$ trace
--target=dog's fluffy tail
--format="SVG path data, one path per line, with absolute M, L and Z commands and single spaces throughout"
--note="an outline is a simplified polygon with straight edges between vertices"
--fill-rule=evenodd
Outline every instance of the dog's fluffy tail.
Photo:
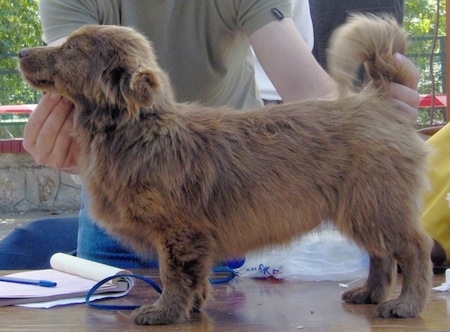
M 328 67 L 330 75 L 336 80 L 343 94 L 351 90 L 357 71 L 363 63 L 367 73 L 373 84 L 382 91 L 385 91 L 387 83 L 392 82 L 405 83 L 405 73 L 398 69 L 395 63 L 394 56 L 396 52 L 403 54 L 406 52 L 407 44 L 406 33 L 398 24 L 395 19 L 387 15 L 379 17 L 372 15 L 355 14 L 349 18 L 348 22 L 340 27 L 333 33 L 328 53 Z

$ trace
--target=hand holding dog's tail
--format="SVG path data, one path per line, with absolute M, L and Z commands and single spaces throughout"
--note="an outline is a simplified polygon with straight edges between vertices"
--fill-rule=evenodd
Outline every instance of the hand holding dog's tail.
M 351 90 L 352 84 L 358 69 L 363 64 L 372 83 L 382 91 L 387 91 L 386 85 L 390 82 L 405 83 L 405 73 L 395 65 L 394 53 L 406 53 L 407 44 L 406 33 L 398 24 L 395 19 L 389 16 L 378 17 L 373 15 L 364 15 L 358 14 L 350 17 L 348 23 L 337 29 L 333 34 L 328 52 L 328 61 L 329 73 L 337 82 L 342 94 Z

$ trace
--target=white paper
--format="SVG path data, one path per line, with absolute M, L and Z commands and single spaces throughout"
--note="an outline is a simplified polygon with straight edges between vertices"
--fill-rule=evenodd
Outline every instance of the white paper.
M 10 274 L 8 276 L 20 278 L 40 280 L 49 280 L 57 283 L 56 287 L 44 287 L 33 285 L 14 283 L 1 282 L 0 291 L 0 305 L 7 305 L 18 298 L 31 299 L 35 299 L 41 301 L 36 303 L 18 304 L 19 305 L 37 308 L 46 308 L 59 305 L 78 303 L 84 303 L 86 293 L 102 279 L 116 275 L 131 274 L 129 271 L 60 253 L 57 253 L 51 257 L 50 263 L 53 269 L 39 270 L 35 270 Z M 123 278 L 121 283 L 119 278 L 103 284 L 96 292 L 96 294 L 91 296 L 91 300 L 109 297 L 118 297 L 126 295 L 134 285 L 134 278 Z M 72 298 L 57 299 L 66 295 Z
M 50 264 L 53 269 L 96 281 L 99 281 L 107 277 L 119 274 L 131 274 L 130 272 L 122 269 L 107 265 L 91 261 L 77 257 L 61 253 L 57 253 L 52 256 L 50 260 Z
M 53 287 L 42 287 L 34 285 L 29 285 L 13 283 L 2 283 L 2 287 L 0 291 L 0 298 L 28 298 L 54 296 L 65 294 L 88 292 L 98 281 L 88 279 L 74 275 L 51 269 L 44 270 L 30 271 L 11 274 L 7 276 L 22 278 L 46 280 L 57 282 L 57 286 Z M 115 286 L 111 285 L 105 285 L 102 289 L 108 289 L 115 288 Z
M 16 306 L 32 308 L 50 308 L 55 306 L 68 305 L 74 304 L 85 303 L 85 296 L 80 297 L 76 297 L 50 301 L 31 303 L 21 304 Z M 91 295 L 90 300 L 91 302 L 97 300 L 105 298 L 115 298 L 125 296 L 128 292 L 129 291 L 125 292 L 116 293 L 100 294 Z

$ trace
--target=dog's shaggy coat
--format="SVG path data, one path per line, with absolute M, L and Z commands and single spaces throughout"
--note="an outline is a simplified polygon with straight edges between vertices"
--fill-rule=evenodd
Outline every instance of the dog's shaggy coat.
M 406 112 L 398 110 L 387 92 L 388 81 L 404 82 L 394 63 L 393 53 L 406 51 L 405 35 L 393 19 L 356 16 L 336 33 L 331 49 L 330 64 L 331 74 L 340 85 L 340 97 L 330 100 L 301 101 L 246 111 L 176 103 L 167 74 L 158 66 L 150 44 L 144 37 L 129 28 L 110 26 L 85 26 L 74 32 L 62 46 L 26 49 L 20 52 L 20 69 L 25 79 L 37 89 L 59 93 L 75 102 L 74 136 L 80 147 L 79 169 L 90 198 L 90 213 L 104 228 L 145 258 L 157 250 L 164 292 L 154 304 L 142 306 L 132 314 L 138 324 L 163 324 L 186 321 L 192 311 L 201 309 L 208 294 L 210 269 L 216 259 L 230 258 L 267 245 L 283 243 L 312 229 L 324 220 L 331 220 L 341 232 L 355 241 L 370 254 L 370 271 L 366 285 L 344 292 L 343 300 L 350 303 L 378 303 L 379 317 L 415 317 L 425 307 L 431 279 L 430 240 L 417 226 L 421 192 L 426 185 L 425 168 L 426 150 Z M 396 261 L 401 267 L 404 279 L 400 297 L 386 301 Z M 361 92 L 353 92 L 351 82 L 360 63 L 365 63 L 371 80 Z

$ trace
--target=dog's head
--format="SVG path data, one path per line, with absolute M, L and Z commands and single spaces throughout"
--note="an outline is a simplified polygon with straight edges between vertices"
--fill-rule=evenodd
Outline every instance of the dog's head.
M 126 110 L 131 117 L 136 116 L 140 108 L 146 108 L 159 101 L 164 102 L 173 98 L 169 80 L 167 76 L 157 63 L 156 58 L 149 41 L 131 28 L 112 26 L 86 25 L 72 33 L 61 46 L 49 47 L 39 47 L 24 49 L 19 52 L 20 63 L 19 67 L 23 77 L 30 85 L 39 90 L 58 93 L 72 100 L 77 104 L 104 107 L 110 109 Z

